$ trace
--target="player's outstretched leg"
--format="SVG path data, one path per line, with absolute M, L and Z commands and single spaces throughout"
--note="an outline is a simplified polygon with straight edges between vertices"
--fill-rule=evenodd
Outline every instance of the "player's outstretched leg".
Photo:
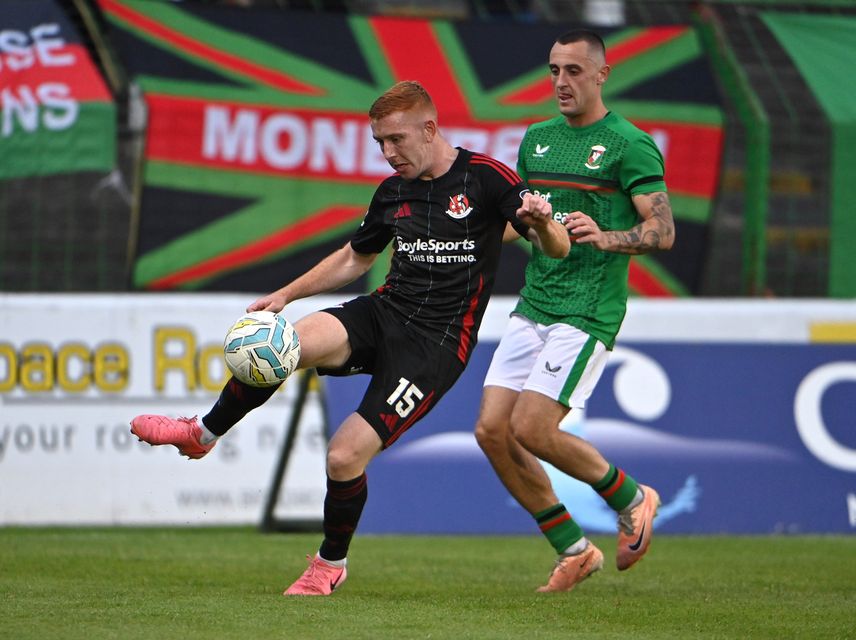
M 176 447 L 180 454 L 192 459 L 199 459 L 205 456 L 216 444 L 216 440 L 206 444 L 201 443 L 202 429 L 196 417 L 188 418 L 182 417 L 175 419 L 160 415 L 140 415 L 131 420 L 131 432 L 141 440 L 153 445 L 172 445 Z
M 332 564 L 326 561 L 317 554 L 313 557 L 308 555 L 309 565 L 301 577 L 292 584 L 282 595 L 289 596 L 297 595 L 302 596 L 328 596 L 345 582 L 347 575 L 345 560 Z
M 574 555 L 563 555 L 559 557 L 546 585 L 538 588 L 538 592 L 570 591 L 578 584 L 603 567 L 603 553 L 590 541 L 581 553 Z
M 648 550 L 653 532 L 653 521 L 660 503 L 659 495 L 653 488 L 639 484 L 639 488 L 643 491 L 643 500 L 635 506 L 619 513 L 618 520 L 618 540 L 616 562 L 618 570 L 626 570 L 640 560 Z

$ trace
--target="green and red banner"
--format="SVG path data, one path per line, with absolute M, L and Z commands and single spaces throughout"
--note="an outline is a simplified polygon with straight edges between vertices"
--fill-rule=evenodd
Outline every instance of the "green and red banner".
M 440 126 L 450 143 L 490 154 L 513 167 L 526 125 L 556 114 L 545 60 L 557 32 L 552 26 L 353 16 L 131 0 L 98 0 L 111 25 L 116 49 L 144 92 L 148 109 L 145 168 L 135 286 L 147 289 L 270 290 L 295 277 L 350 237 L 379 182 L 392 172 L 371 137 L 366 112 L 376 97 L 399 79 L 417 79 L 425 85 L 438 105 Z M 691 26 L 672 26 L 604 30 L 613 72 L 606 86 L 606 104 L 650 132 L 663 150 L 682 250 L 633 262 L 632 288 L 641 295 L 688 295 L 694 291 L 703 256 L 706 225 L 718 183 L 723 121 L 714 84 Z M 525 251 L 512 244 L 505 253 L 495 292 L 515 294 L 521 283 Z M 373 283 L 362 280 L 351 287 L 363 291 Z
M 83 171 L 109 171 L 115 164 L 116 134 L 116 117 L 113 99 L 81 39 L 80 34 L 57 2 L 50 0 L 0 0 L 0 145 L 0 179 L 47 175 Z

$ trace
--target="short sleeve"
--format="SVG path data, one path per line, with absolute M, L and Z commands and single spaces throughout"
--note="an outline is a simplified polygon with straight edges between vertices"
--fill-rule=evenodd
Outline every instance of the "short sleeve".
M 530 129 L 528 127 L 518 148 L 517 168 L 517 172 L 525 184 L 528 183 L 528 171 L 525 164 L 525 160 L 526 154 L 525 150 L 527 147 L 527 141 Z
M 625 153 L 620 174 L 620 181 L 622 189 L 631 195 L 667 191 L 664 176 L 664 161 L 661 153 L 651 136 L 647 134 L 643 134 L 631 142 Z
M 495 208 L 515 229 L 522 236 L 528 239 L 528 226 L 519 220 L 516 213 L 522 202 L 522 196 L 528 189 L 521 176 L 504 164 L 486 156 L 479 156 L 475 161 L 482 170 L 480 170 L 483 193 L 487 206 Z
M 351 239 L 351 245 L 354 251 L 363 254 L 376 254 L 381 253 L 391 240 L 393 235 L 392 230 L 384 221 L 384 212 L 380 205 L 379 188 L 375 193 L 360 225 Z

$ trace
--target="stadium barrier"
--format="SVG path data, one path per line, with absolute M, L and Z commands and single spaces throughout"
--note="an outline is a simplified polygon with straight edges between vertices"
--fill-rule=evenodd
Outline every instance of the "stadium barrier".
M 278 520 L 304 522 L 319 518 L 324 489 L 323 462 L 327 418 L 333 426 L 355 407 L 366 377 L 330 378 L 309 390 L 283 482 L 274 476 L 299 387 L 295 379 L 263 407 L 250 414 L 205 460 L 188 462 L 169 447 L 152 447 L 136 441 L 127 430 L 130 417 L 145 412 L 191 415 L 206 413 L 226 376 L 221 354 L 224 333 L 253 295 L 0 295 L 0 300 L 0 495 L 0 525 L 161 524 L 181 525 L 258 523 L 272 486 L 278 490 Z M 845 532 L 856 528 L 856 449 L 851 426 L 856 375 L 856 303 L 838 301 L 632 301 L 625 326 L 602 381 L 582 418 L 571 420 L 563 427 L 586 436 L 617 464 L 660 489 L 664 502 L 657 526 L 668 532 Z M 472 438 L 484 371 L 515 299 L 496 296 L 489 307 L 472 362 L 458 384 L 422 422 L 370 465 L 371 496 L 360 527 L 362 532 L 526 533 L 534 531 L 531 519 L 510 501 Z M 614 530 L 614 517 L 590 490 L 548 469 L 559 493 L 581 524 L 591 532 Z M 290 320 L 341 300 L 333 295 L 295 303 L 287 309 Z

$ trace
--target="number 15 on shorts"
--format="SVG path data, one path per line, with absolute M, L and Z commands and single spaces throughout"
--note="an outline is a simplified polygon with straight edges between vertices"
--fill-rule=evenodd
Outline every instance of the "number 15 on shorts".
M 402 376 L 399 380 L 399 384 L 387 399 L 387 404 L 394 407 L 397 414 L 403 418 L 409 415 L 416 405 L 416 401 L 422 399 L 424 395 L 422 391 L 414 384 Z

